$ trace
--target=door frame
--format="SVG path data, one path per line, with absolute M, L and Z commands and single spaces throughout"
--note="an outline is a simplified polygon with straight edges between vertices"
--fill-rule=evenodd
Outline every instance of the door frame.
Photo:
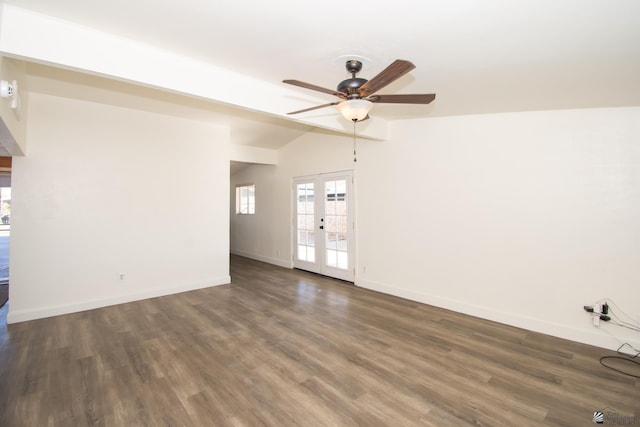
M 292 263 L 294 268 L 312 272 L 355 283 L 356 266 L 355 204 L 355 172 L 351 170 L 340 171 L 293 177 L 292 182 L 292 193 L 291 197 L 292 203 L 291 212 L 292 222 L 291 244 L 292 250 Z M 346 270 L 328 266 L 325 261 L 326 253 L 324 232 L 318 233 L 320 225 L 324 225 L 317 216 L 324 218 L 324 212 L 320 212 L 320 208 L 317 203 L 319 194 L 322 198 L 322 209 L 325 205 L 325 192 L 324 183 L 333 179 L 345 179 L 347 183 L 346 199 L 347 205 L 347 242 L 348 266 Z M 317 238 L 315 240 L 316 255 L 314 263 L 298 260 L 297 223 L 297 184 L 314 182 L 315 229 Z

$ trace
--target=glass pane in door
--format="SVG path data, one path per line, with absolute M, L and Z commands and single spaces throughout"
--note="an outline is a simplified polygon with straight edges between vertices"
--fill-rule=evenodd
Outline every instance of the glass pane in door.
M 347 231 L 347 204 L 346 195 L 347 183 L 345 179 L 331 180 L 325 182 L 325 210 L 324 215 L 326 262 L 327 266 L 345 270 L 349 269 L 348 260 Z
M 314 213 L 314 183 L 300 183 L 296 185 L 297 233 L 296 232 L 297 253 L 297 259 L 302 261 L 315 262 L 315 230 L 314 226 L 315 222 Z

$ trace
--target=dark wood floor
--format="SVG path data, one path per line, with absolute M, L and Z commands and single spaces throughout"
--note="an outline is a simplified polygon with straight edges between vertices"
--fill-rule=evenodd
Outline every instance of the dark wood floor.
M 350 284 L 232 256 L 233 284 L 69 315 L 0 327 L 0 426 L 328 426 L 497 425 L 517 426 L 556 425 L 569 426 L 592 425 L 593 412 L 604 408 L 621 415 L 632 415 L 640 406 L 640 382 L 602 367 L 597 359 L 612 352 L 482 320 L 354 287 Z

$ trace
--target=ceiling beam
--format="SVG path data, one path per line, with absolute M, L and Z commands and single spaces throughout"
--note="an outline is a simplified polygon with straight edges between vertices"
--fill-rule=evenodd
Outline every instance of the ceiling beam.
M 318 98 L 301 89 L 292 88 L 280 82 L 267 82 L 207 63 L 132 40 L 97 31 L 93 29 L 10 5 L 4 4 L 0 24 L 0 51 L 5 55 L 24 60 L 68 69 L 101 76 L 207 100 L 222 104 L 292 120 L 309 125 L 342 133 L 352 133 L 353 125 L 335 112 L 331 114 L 320 110 L 289 117 L 286 112 L 328 102 L 325 98 Z M 381 117 L 361 123 L 358 128 L 358 135 L 363 138 L 386 139 L 387 123 Z

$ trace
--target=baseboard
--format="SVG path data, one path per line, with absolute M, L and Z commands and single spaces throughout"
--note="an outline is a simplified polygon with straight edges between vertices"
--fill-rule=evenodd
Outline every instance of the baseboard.
M 611 350 L 616 350 L 625 342 L 630 344 L 636 348 L 640 348 L 640 341 L 636 339 L 630 339 L 625 337 L 623 342 L 617 339 L 606 330 L 610 325 L 603 325 L 598 329 L 591 327 L 587 329 L 581 329 L 566 325 L 555 323 L 542 319 L 538 319 L 511 313 L 497 311 L 484 307 L 401 288 L 369 280 L 357 279 L 355 285 L 364 288 L 418 302 L 489 320 L 556 337 Z
M 255 260 L 271 264 L 290 269 L 293 268 L 292 262 L 289 262 L 285 260 L 275 258 L 267 257 L 242 251 L 235 250 L 231 250 L 231 255 L 236 255 Z
M 142 292 L 116 296 L 117 297 L 87 301 L 79 303 L 54 306 L 45 307 L 34 309 L 16 311 L 11 309 L 11 305 L 9 305 L 9 311 L 7 315 L 7 323 L 16 323 L 84 311 L 120 304 L 190 291 L 199 289 L 227 284 L 231 282 L 230 276 L 226 276 L 200 282 L 158 289 L 154 289 Z

